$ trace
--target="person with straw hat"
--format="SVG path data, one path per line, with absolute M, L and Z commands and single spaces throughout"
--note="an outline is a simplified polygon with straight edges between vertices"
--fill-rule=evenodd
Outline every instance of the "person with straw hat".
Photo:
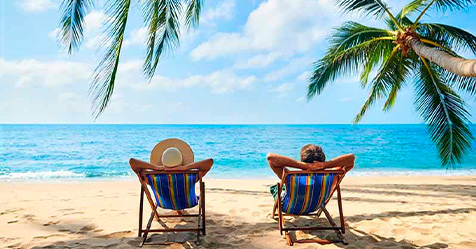
M 213 159 L 206 159 L 198 162 L 194 162 L 194 155 L 190 146 L 185 142 L 179 139 L 171 138 L 162 141 L 156 145 L 152 151 L 150 158 L 150 163 L 133 158 L 128 161 L 133 171 L 137 174 L 143 170 L 158 170 L 171 171 L 169 170 L 178 171 L 184 171 L 192 169 L 199 169 L 202 173 L 202 177 L 206 175 L 213 165 Z

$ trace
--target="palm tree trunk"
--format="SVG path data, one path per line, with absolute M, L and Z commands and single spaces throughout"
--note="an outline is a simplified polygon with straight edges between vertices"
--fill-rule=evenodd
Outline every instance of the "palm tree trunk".
M 476 59 L 471 59 L 459 58 L 437 49 L 436 48 L 427 46 L 421 42 L 418 38 L 412 36 L 408 36 L 407 41 L 408 45 L 419 55 L 433 62 L 457 75 L 469 77 L 476 77 Z

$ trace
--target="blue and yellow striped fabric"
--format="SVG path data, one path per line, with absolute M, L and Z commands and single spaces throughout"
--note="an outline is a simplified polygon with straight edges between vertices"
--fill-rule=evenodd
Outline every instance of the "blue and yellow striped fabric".
M 197 177 L 197 174 L 191 173 L 176 173 L 172 174 L 164 174 L 146 175 L 147 184 L 149 185 L 152 190 L 154 196 L 159 207 L 166 209 L 180 210 L 193 207 L 198 204 L 198 199 L 195 192 L 195 185 Z
M 325 204 L 326 200 L 330 197 L 334 183 L 337 179 L 336 174 L 324 174 L 312 173 L 310 174 L 306 173 L 304 174 L 291 174 L 287 175 L 285 180 L 286 188 L 286 196 L 282 207 L 282 211 L 289 214 L 306 214 L 315 211 L 320 207 Z

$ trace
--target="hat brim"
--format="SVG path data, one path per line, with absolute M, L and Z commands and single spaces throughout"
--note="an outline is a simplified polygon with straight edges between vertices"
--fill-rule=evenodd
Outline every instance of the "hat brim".
M 162 141 L 157 144 L 153 149 L 151 153 L 150 159 L 150 163 L 152 164 L 159 165 L 163 165 L 162 160 L 162 156 L 164 152 L 167 148 L 174 147 L 178 149 L 179 149 L 182 154 L 182 165 L 186 165 L 194 162 L 194 155 L 192 150 L 190 146 L 185 142 L 179 139 L 174 138 L 170 138 Z

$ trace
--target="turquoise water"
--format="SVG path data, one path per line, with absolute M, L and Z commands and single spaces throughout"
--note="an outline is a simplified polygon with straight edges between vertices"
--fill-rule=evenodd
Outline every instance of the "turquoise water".
M 357 156 L 356 167 L 351 174 L 357 175 L 380 174 L 467 175 L 476 173 L 476 155 L 473 149 L 456 169 L 447 170 L 440 165 L 435 147 L 429 138 L 424 125 L 237 125 L 0 125 L 0 180 L 25 179 L 57 179 L 106 178 L 129 177 L 132 173 L 128 165 L 128 159 L 132 157 L 148 161 L 150 151 L 156 143 L 166 138 L 175 137 L 188 141 L 195 153 L 196 160 L 213 158 L 216 162 L 209 176 L 217 178 L 267 178 L 273 176 L 267 165 L 265 157 L 269 151 L 298 159 L 301 146 L 308 143 L 320 144 L 329 158 L 348 153 L 353 153 Z M 476 135 L 476 126 L 472 125 L 471 130 Z

